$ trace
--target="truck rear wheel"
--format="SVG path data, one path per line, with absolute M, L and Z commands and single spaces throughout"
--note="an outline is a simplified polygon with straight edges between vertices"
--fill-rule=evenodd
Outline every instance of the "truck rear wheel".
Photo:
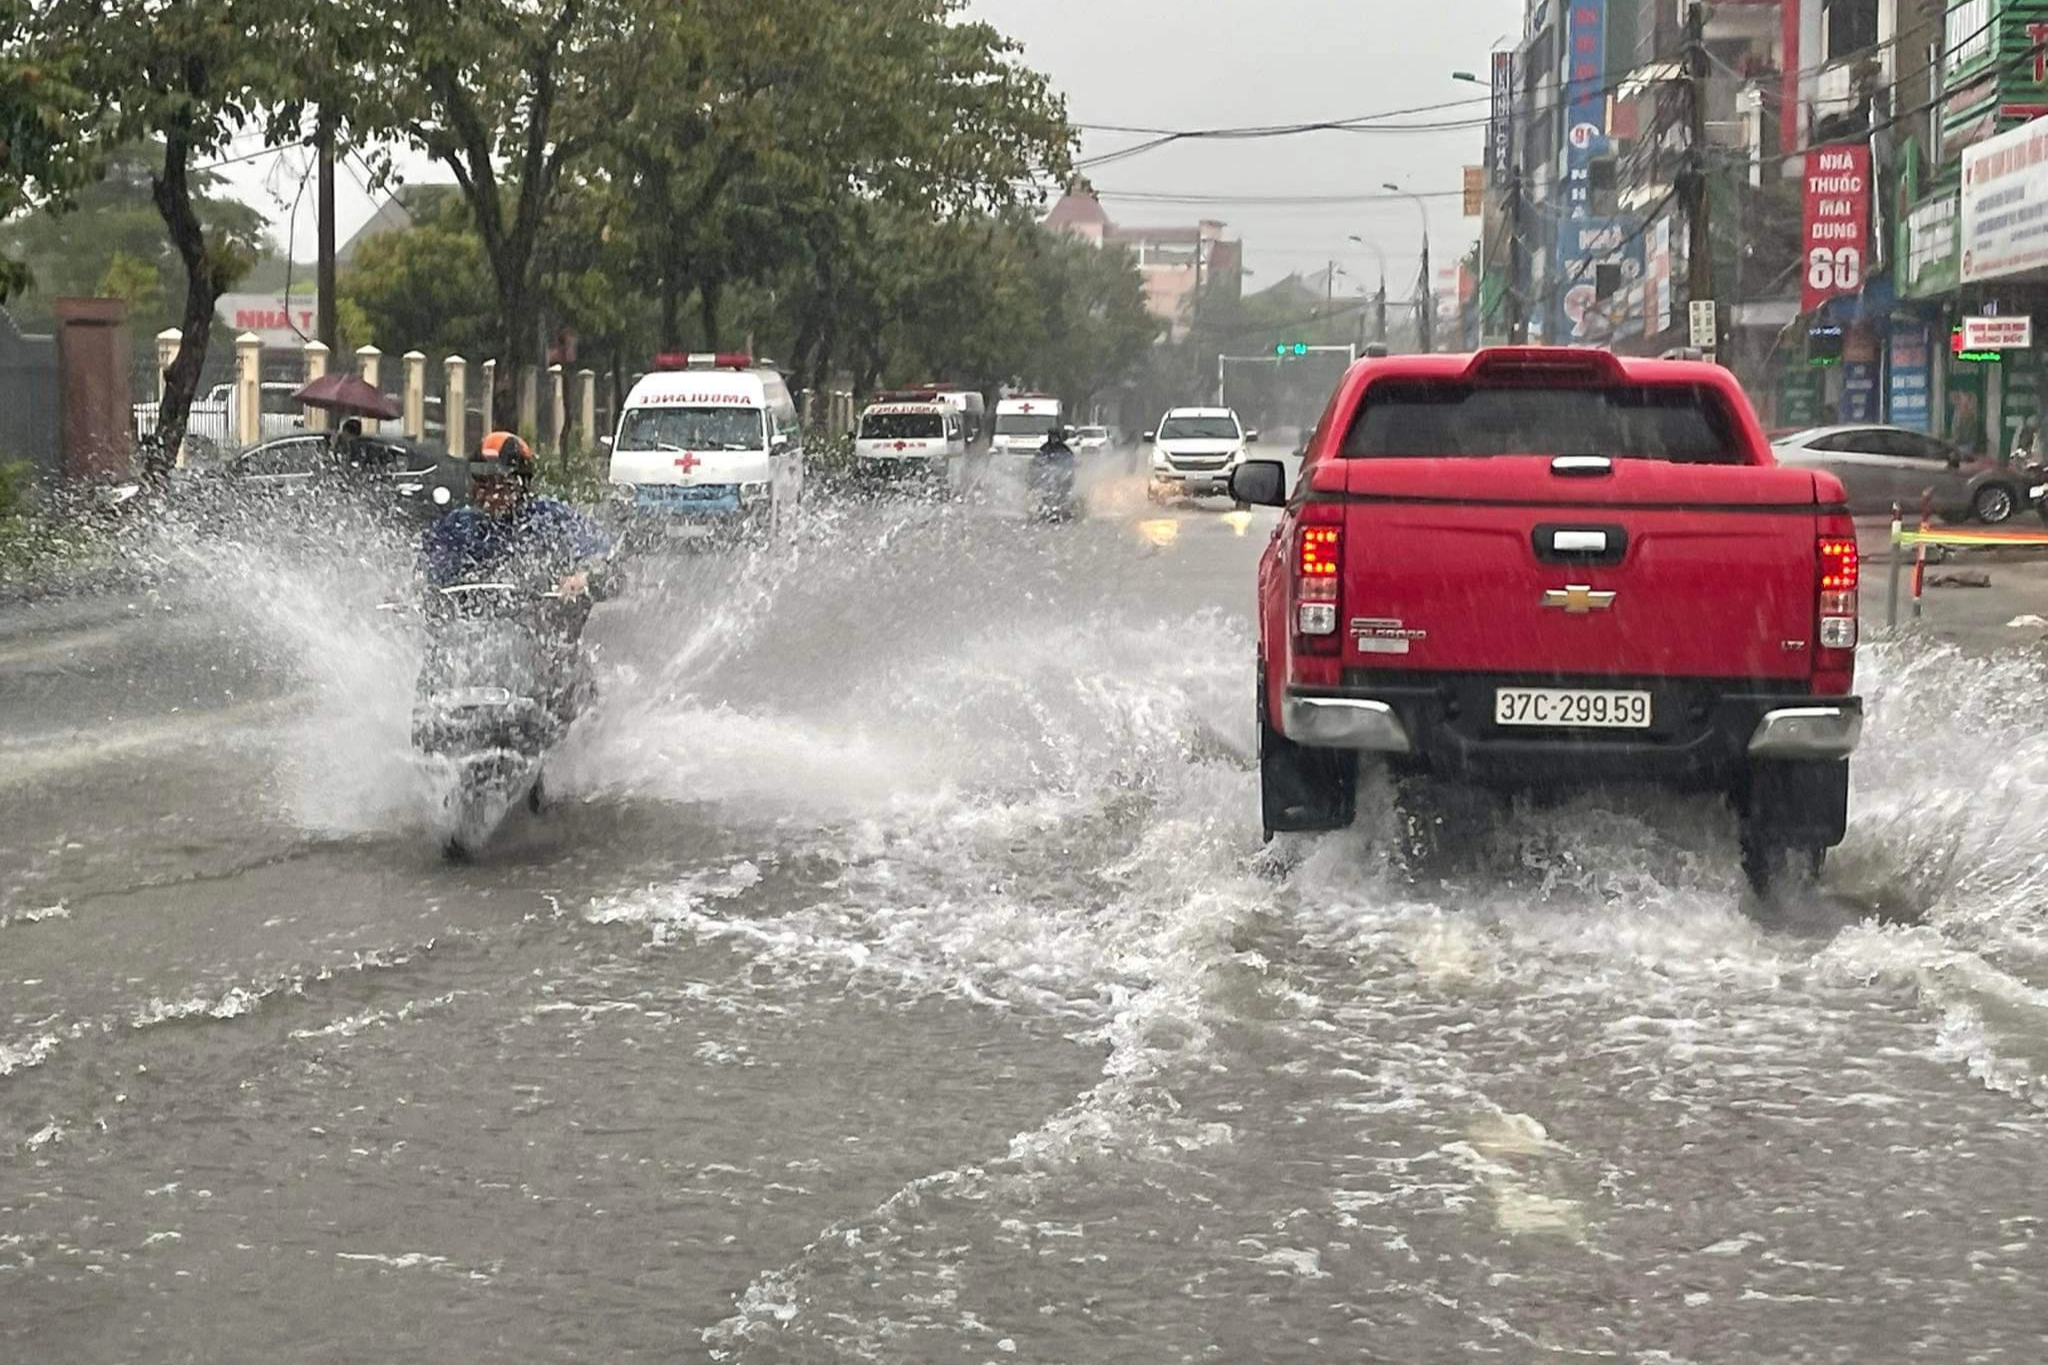
M 1353 822 L 1356 807 L 1357 755 L 1346 751 L 1310 748 L 1297 744 L 1273 727 L 1270 719 L 1264 667 L 1261 663 L 1257 691 L 1259 762 L 1263 830 L 1266 840 L 1280 832 L 1317 832 L 1345 829 Z
M 1751 766 L 1746 789 L 1738 797 L 1740 854 L 1743 870 L 1752 888 L 1763 898 L 1780 895 L 1814 884 L 1819 875 L 1828 849 L 1840 843 L 1846 832 L 1848 796 L 1848 763 L 1844 760 L 1762 761 Z

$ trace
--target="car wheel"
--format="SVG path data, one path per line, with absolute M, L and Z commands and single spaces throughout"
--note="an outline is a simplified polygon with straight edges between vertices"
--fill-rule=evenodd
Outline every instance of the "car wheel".
M 1998 525 L 2010 519 L 2019 503 L 2015 492 L 2010 486 L 2000 483 L 1989 483 L 1979 488 L 1973 497 L 1971 504 L 1971 515 L 1975 520 L 1988 525 Z
M 1355 817 L 1358 755 L 1345 751 L 1307 748 L 1292 741 L 1272 726 L 1267 701 L 1264 663 L 1260 664 L 1256 693 L 1263 837 L 1269 842 L 1275 833 L 1333 831 L 1349 827 Z

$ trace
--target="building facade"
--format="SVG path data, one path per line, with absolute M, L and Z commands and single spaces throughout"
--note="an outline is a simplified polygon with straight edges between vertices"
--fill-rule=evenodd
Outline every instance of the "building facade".
M 1054 205 L 1045 226 L 1103 247 L 1121 247 L 1131 253 L 1141 277 L 1150 314 L 1167 325 L 1168 340 L 1184 341 L 1194 327 L 1200 298 L 1220 293 L 1234 299 L 1242 293 L 1242 242 L 1224 238 L 1224 223 L 1207 219 L 1190 226 L 1130 227 L 1113 223 L 1090 187 L 1079 182 Z

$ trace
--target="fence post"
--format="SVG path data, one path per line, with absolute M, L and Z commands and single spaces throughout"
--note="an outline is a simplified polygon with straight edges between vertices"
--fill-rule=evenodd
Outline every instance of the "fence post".
M 520 432 L 528 439 L 537 439 L 539 425 L 538 414 L 538 367 L 531 365 L 521 367 L 517 376 L 518 389 L 517 425 Z
M 367 344 L 357 350 L 358 372 L 361 378 L 373 388 L 381 388 L 381 350 L 373 345 Z
M 481 366 L 481 384 L 480 395 L 482 406 L 482 428 L 479 437 L 497 428 L 495 402 L 497 363 L 495 359 L 486 359 Z
M 585 452 L 596 450 L 596 372 L 591 369 L 585 368 L 578 371 L 578 400 L 577 404 L 579 437 L 579 442 Z
M 167 328 L 155 337 L 156 349 L 157 371 L 156 397 L 158 403 L 156 435 L 161 438 L 161 409 L 166 383 L 166 372 L 174 361 L 182 344 L 183 334 L 179 328 Z M 185 449 L 182 441 L 179 450 L 169 453 L 174 463 L 179 467 L 184 467 L 186 462 Z
M 426 356 L 418 350 L 410 350 L 402 357 L 404 368 L 403 420 L 406 439 L 417 442 L 424 440 L 425 428 L 424 408 Z
M 1926 544 L 1924 540 L 1915 546 L 1915 561 L 1912 582 L 1912 602 L 1913 616 L 1916 621 L 1921 620 L 1926 558 Z M 1931 518 L 1932 487 L 1923 490 L 1918 531 L 1924 536 L 1928 531 Z
M 1889 557 L 1889 579 L 1887 603 L 1887 628 L 1895 628 L 1897 624 L 1903 547 L 1902 540 L 1903 534 L 1902 511 L 1899 503 L 1895 501 L 1892 507 L 1891 534 L 1891 551 Z
M 548 450 L 559 456 L 565 453 L 564 439 L 566 431 L 565 409 L 566 395 L 564 367 L 560 362 L 548 365 L 549 387 Z
M 262 339 L 253 333 L 244 333 L 235 340 L 237 371 L 235 390 L 235 434 L 238 445 L 245 447 L 256 444 L 261 438 L 261 358 L 263 346 Z
M 328 371 L 330 352 L 325 344 L 316 339 L 305 342 L 303 348 L 303 382 L 309 383 L 326 375 Z M 318 408 L 305 409 L 305 422 L 308 430 L 321 431 L 328 429 L 330 419 L 326 410 Z
M 467 362 L 459 355 L 450 355 L 445 361 L 445 387 L 443 401 L 445 438 L 447 454 L 462 459 L 466 453 L 466 380 Z

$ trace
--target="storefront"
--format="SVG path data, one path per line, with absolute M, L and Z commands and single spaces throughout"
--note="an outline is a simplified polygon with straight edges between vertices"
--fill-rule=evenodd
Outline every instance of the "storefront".
M 2001 456 L 2009 452 L 2022 423 L 2041 416 L 2043 395 L 2042 356 L 2034 341 L 2048 308 L 2048 238 L 2037 227 L 2048 208 L 2048 119 L 2038 119 L 1965 149 L 1957 221 L 1960 285 L 1954 297 L 1944 407 L 1950 438 L 1967 450 Z

